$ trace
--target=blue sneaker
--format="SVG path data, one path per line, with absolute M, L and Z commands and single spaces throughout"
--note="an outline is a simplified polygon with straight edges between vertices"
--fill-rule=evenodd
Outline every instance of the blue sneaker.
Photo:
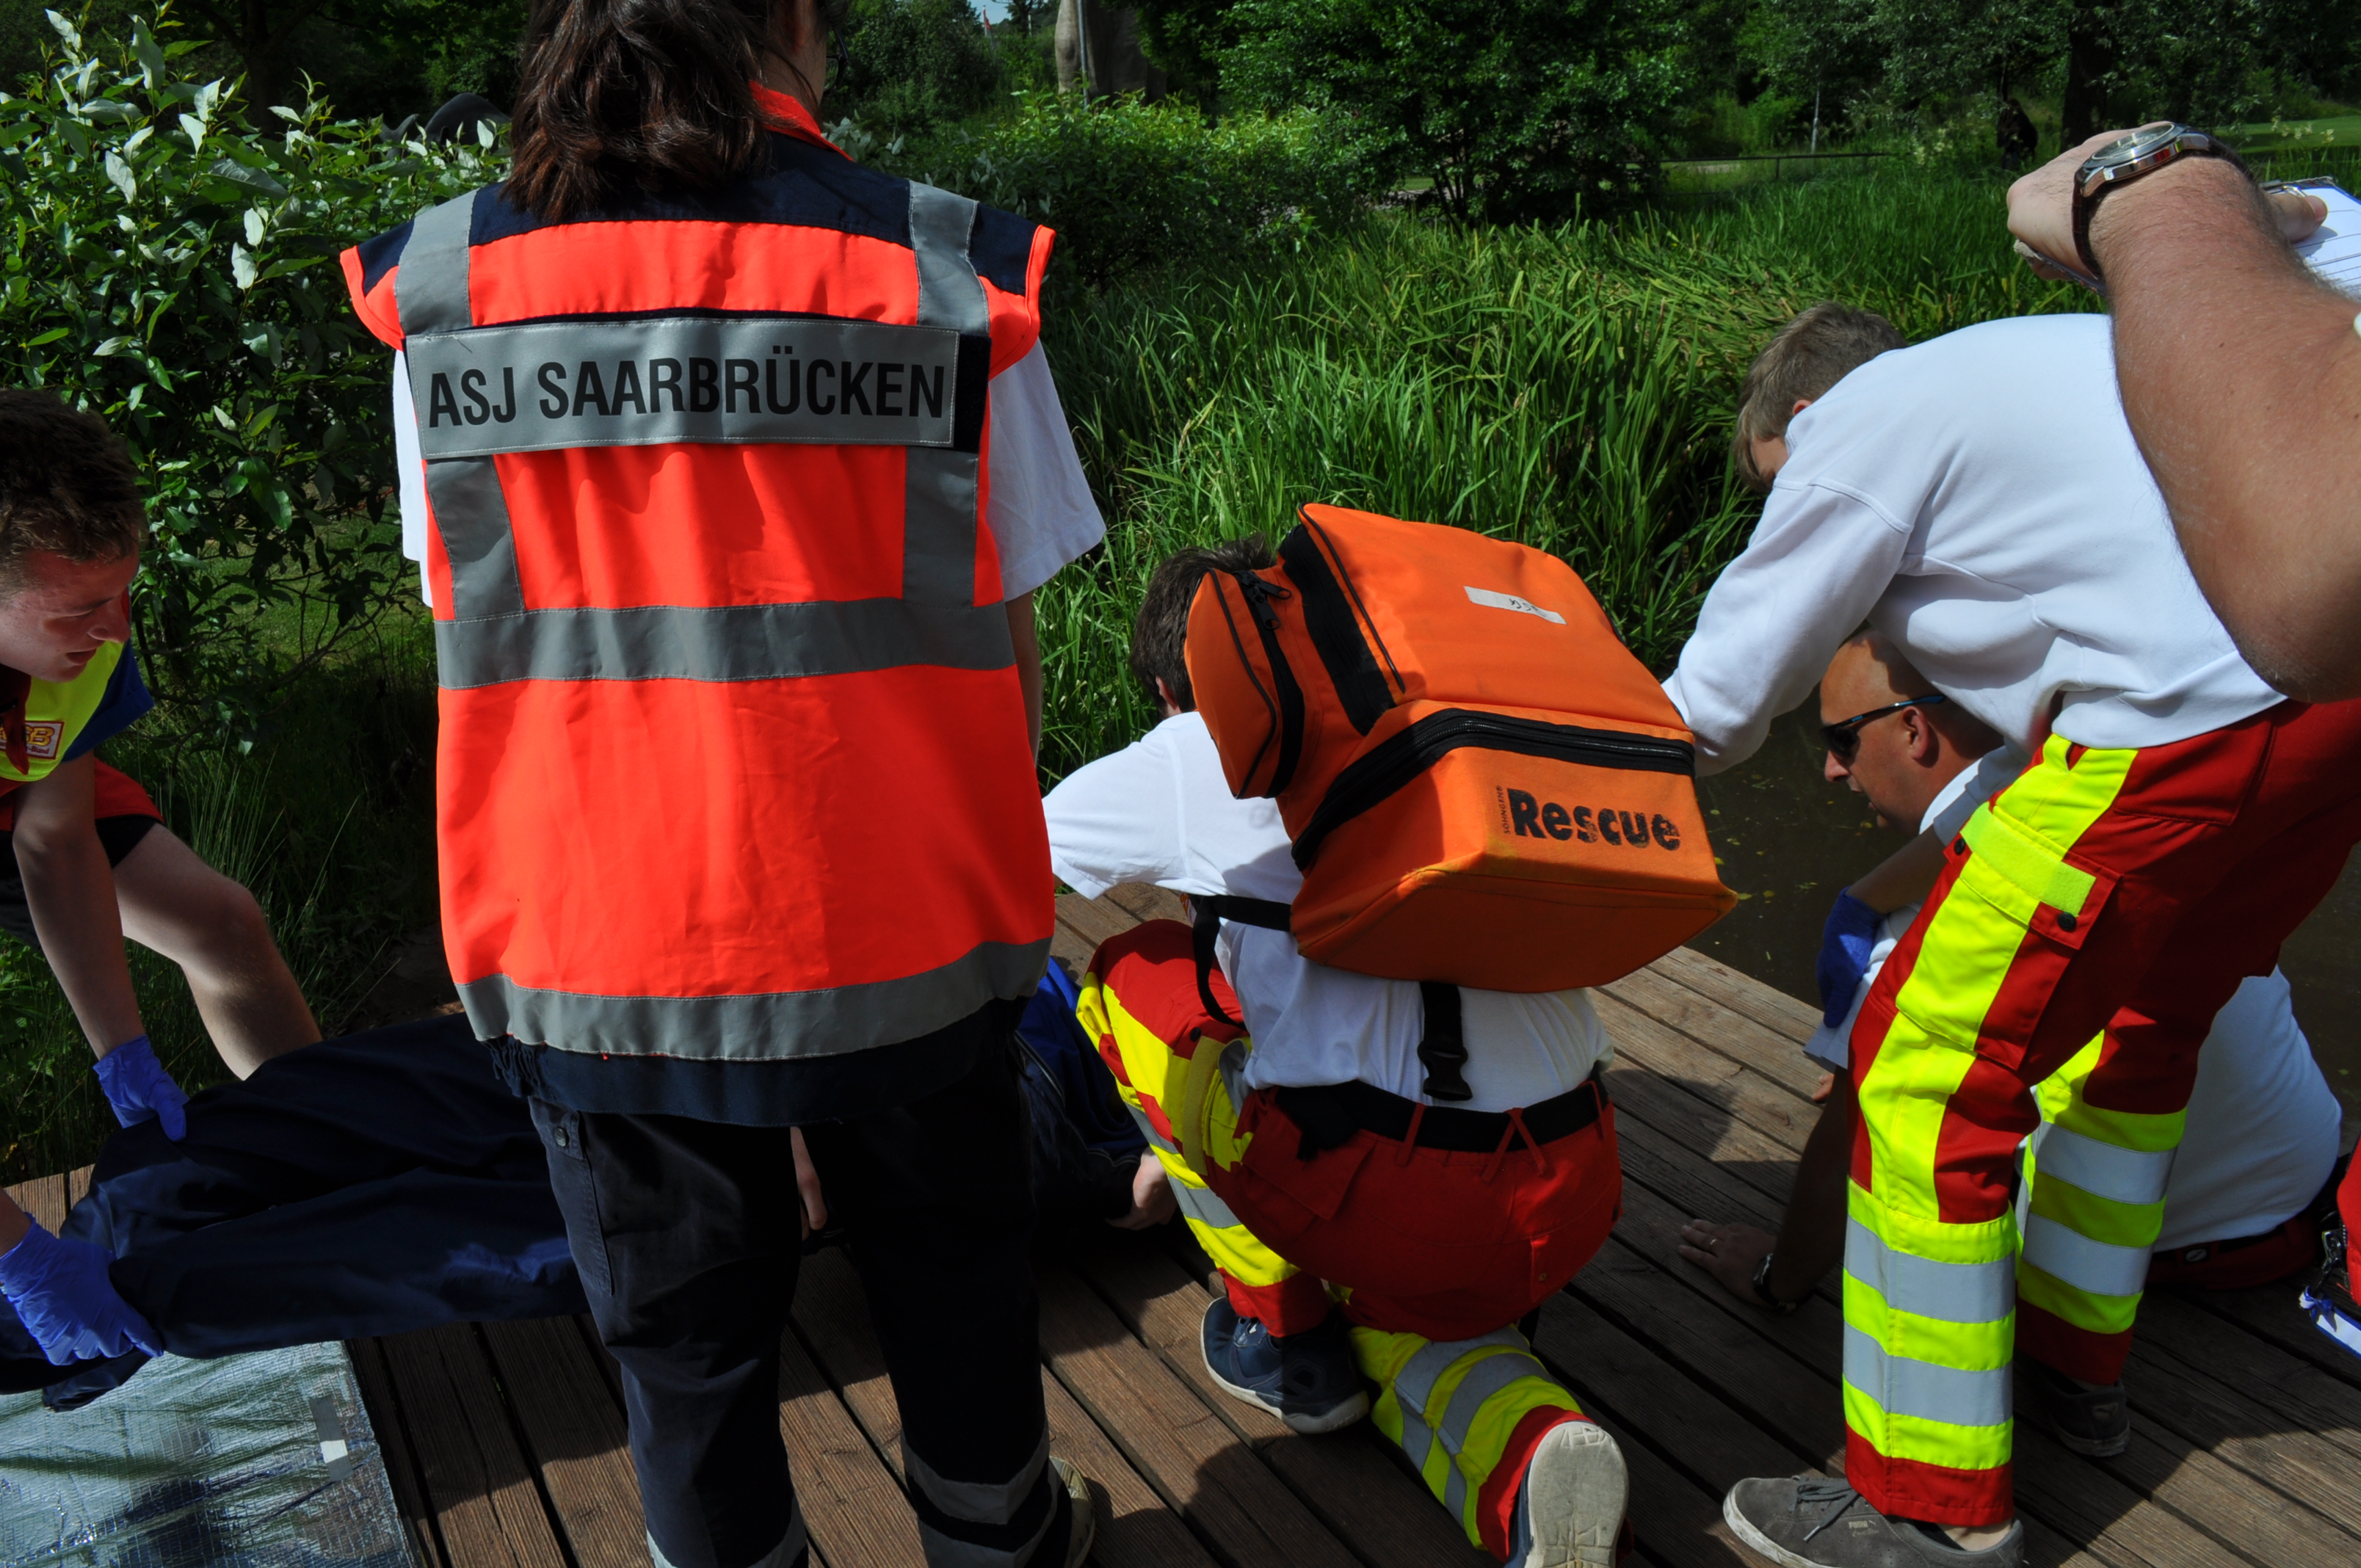
M 1368 1390 L 1354 1359 L 1343 1320 L 1333 1314 L 1316 1329 L 1282 1338 L 1271 1335 L 1261 1321 L 1238 1314 L 1226 1299 L 1218 1297 L 1209 1305 L 1202 1322 L 1202 1339 L 1204 1362 L 1210 1375 L 1231 1396 L 1278 1415 L 1291 1431 L 1308 1435 L 1338 1431 L 1367 1416 L 1370 1407 Z

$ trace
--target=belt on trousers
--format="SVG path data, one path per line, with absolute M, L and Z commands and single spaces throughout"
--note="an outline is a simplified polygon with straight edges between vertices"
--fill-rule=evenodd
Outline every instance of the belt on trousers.
M 1611 1098 L 1596 1066 L 1578 1088 L 1515 1113 L 1479 1113 L 1442 1105 L 1426 1105 L 1359 1081 L 1330 1085 L 1281 1087 L 1273 1091 L 1276 1103 L 1301 1130 L 1303 1158 L 1340 1146 L 1362 1131 L 1440 1150 L 1489 1154 L 1501 1149 L 1513 1132 L 1531 1146 L 1548 1144 L 1595 1124 Z

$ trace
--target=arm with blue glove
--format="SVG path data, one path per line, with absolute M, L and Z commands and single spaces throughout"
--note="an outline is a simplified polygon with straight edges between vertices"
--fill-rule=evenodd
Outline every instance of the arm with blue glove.
M 130 979 L 114 874 L 94 824 L 93 759 L 86 754 L 17 789 L 12 841 L 40 946 L 98 1058 L 95 1070 L 111 1106 L 123 1126 L 159 1118 L 167 1136 L 177 1141 L 185 1135 L 184 1095 L 157 1059 L 148 1039 Z
M 54 1236 L 0 1193 L 0 1288 L 50 1364 L 61 1366 L 76 1360 L 112 1358 L 134 1347 L 151 1354 L 162 1354 L 163 1342 L 147 1320 L 117 1293 L 107 1272 L 113 1255 L 93 1244 Z
M 1839 894 L 1826 921 L 1816 972 L 1825 1026 L 1834 1028 L 1843 1023 L 1881 935 L 1883 919 L 1895 911 L 1925 901 L 1939 877 L 1944 861 L 1944 841 L 1933 832 L 1923 832 Z

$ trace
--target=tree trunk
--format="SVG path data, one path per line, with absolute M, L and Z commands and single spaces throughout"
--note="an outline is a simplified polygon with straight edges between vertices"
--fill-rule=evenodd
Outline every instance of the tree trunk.
M 247 101 L 259 110 L 279 103 L 280 71 L 269 23 L 267 0 L 239 0 L 238 27 L 233 42 L 247 73 Z
M 2115 63 L 2110 9 L 2086 3 L 2076 5 L 2069 19 L 2066 76 L 2061 99 L 2061 149 L 2070 148 L 2107 127 L 2103 82 Z

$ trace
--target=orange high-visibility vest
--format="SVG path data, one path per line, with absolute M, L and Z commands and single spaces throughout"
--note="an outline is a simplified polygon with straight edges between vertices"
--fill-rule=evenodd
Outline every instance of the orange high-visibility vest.
M 1049 231 L 944 192 L 861 169 L 826 143 L 798 104 L 761 91 L 774 133 L 768 170 L 709 194 L 662 192 L 560 223 L 540 221 L 488 186 L 343 256 L 357 310 L 376 334 L 406 352 L 434 524 L 428 545 L 440 683 L 437 808 L 443 930 L 453 973 L 478 1033 L 581 1052 L 733 1061 L 820 1057 L 917 1037 L 1034 986 L 1045 965 L 1055 890 L 994 542 L 983 519 L 988 378 L 1033 347 Z

